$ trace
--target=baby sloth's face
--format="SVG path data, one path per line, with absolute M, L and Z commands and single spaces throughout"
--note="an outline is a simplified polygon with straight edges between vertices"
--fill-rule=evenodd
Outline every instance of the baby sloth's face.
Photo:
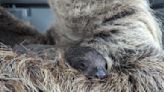
M 66 51 L 65 56 L 66 60 L 70 65 L 71 66 L 81 72 L 89 78 L 91 78 L 95 77 L 101 79 L 106 78 L 107 76 L 107 63 L 105 59 L 103 58 L 101 54 L 94 49 L 89 47 L 74 47 L 70 48 Z

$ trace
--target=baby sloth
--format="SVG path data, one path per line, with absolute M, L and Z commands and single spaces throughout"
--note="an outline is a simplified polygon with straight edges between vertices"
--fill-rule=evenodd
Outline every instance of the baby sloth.
M 89 47 L 72 47 L 67 50 L 66 49 L 65 56 L 66 62 L 68 62 L 70 66 L 71 66 L 81 72 L 89 78 L 91 78 L 95 77 L 101 79 L 103 79 L 107 77 L 107 63 L 105 58 L 98 52 L 93 48 Z

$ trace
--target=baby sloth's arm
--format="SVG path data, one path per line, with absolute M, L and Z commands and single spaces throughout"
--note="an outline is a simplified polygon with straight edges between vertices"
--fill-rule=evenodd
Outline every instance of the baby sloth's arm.
M 94 49 L 90 47 L 73 47 L 66 50 L 65 54 L 66 62 L 68 62 L 70 66 L 71 66 L 81 72 L 89 78 L 91 78 L 95 77 L 101 79 L 106 78 L 108 74 L 107 73 L 107 63 L 104 57 L 98 52 Z

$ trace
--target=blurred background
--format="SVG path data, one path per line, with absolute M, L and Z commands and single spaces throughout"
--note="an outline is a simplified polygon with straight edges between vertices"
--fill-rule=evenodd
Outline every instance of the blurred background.
M 23 21 L 28 21 L 37 28 L 40 32 L 44 32 L 55 22 L 55 18 L 54 15 L 49 7 L 48 2 L 47 4 L 47 0 L 0 0 L 0 4 L 5 7 L 9 9 L 10 12 L 14 14 L 14 15 L 20 19 L 25 20 Z M 154 10 L 155 8 L 156 13 L 155 13 L 158 17 L 159 18 L 164 21 L 164 0 L 150 0 L 151 6 Z
M 40 32 L 44 32 L 54 23 L 55 19 L 55 18 L 51 10 L 48 5 L 47 0 L 1 0 L 1 5 L 9 9 L 10 12 L 14 14 L 14 15 L 20 19 L 22 19 L 24 21 L 28 21 L 37 28 Z

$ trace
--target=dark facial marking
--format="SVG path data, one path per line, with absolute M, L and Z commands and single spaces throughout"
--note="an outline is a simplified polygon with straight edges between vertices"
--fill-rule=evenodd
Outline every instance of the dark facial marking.
M 121 12 L 117 14 L 112 16 L 113 17 L 108 18 L 103 21 L 104 24 L 108 22 L 114 21 L 118 19 L 132 15 L 136 12 L 135 11 L 134 9 L 128 9 L 130 10 L 126 10 Z
M 65 58 L 67 63 L 68 62 L 70 65 L 71 66 L 81 72 L 89 78 L 98 77 L 96 78 L 102 79 L 106 77 L 107 77 L 107 66 L 106 68 L 107 64 L 106 61 L 102 55 L 94 49 L 89 47 L 71 47 L 73 48 L 69 48 L 65 53 Z

